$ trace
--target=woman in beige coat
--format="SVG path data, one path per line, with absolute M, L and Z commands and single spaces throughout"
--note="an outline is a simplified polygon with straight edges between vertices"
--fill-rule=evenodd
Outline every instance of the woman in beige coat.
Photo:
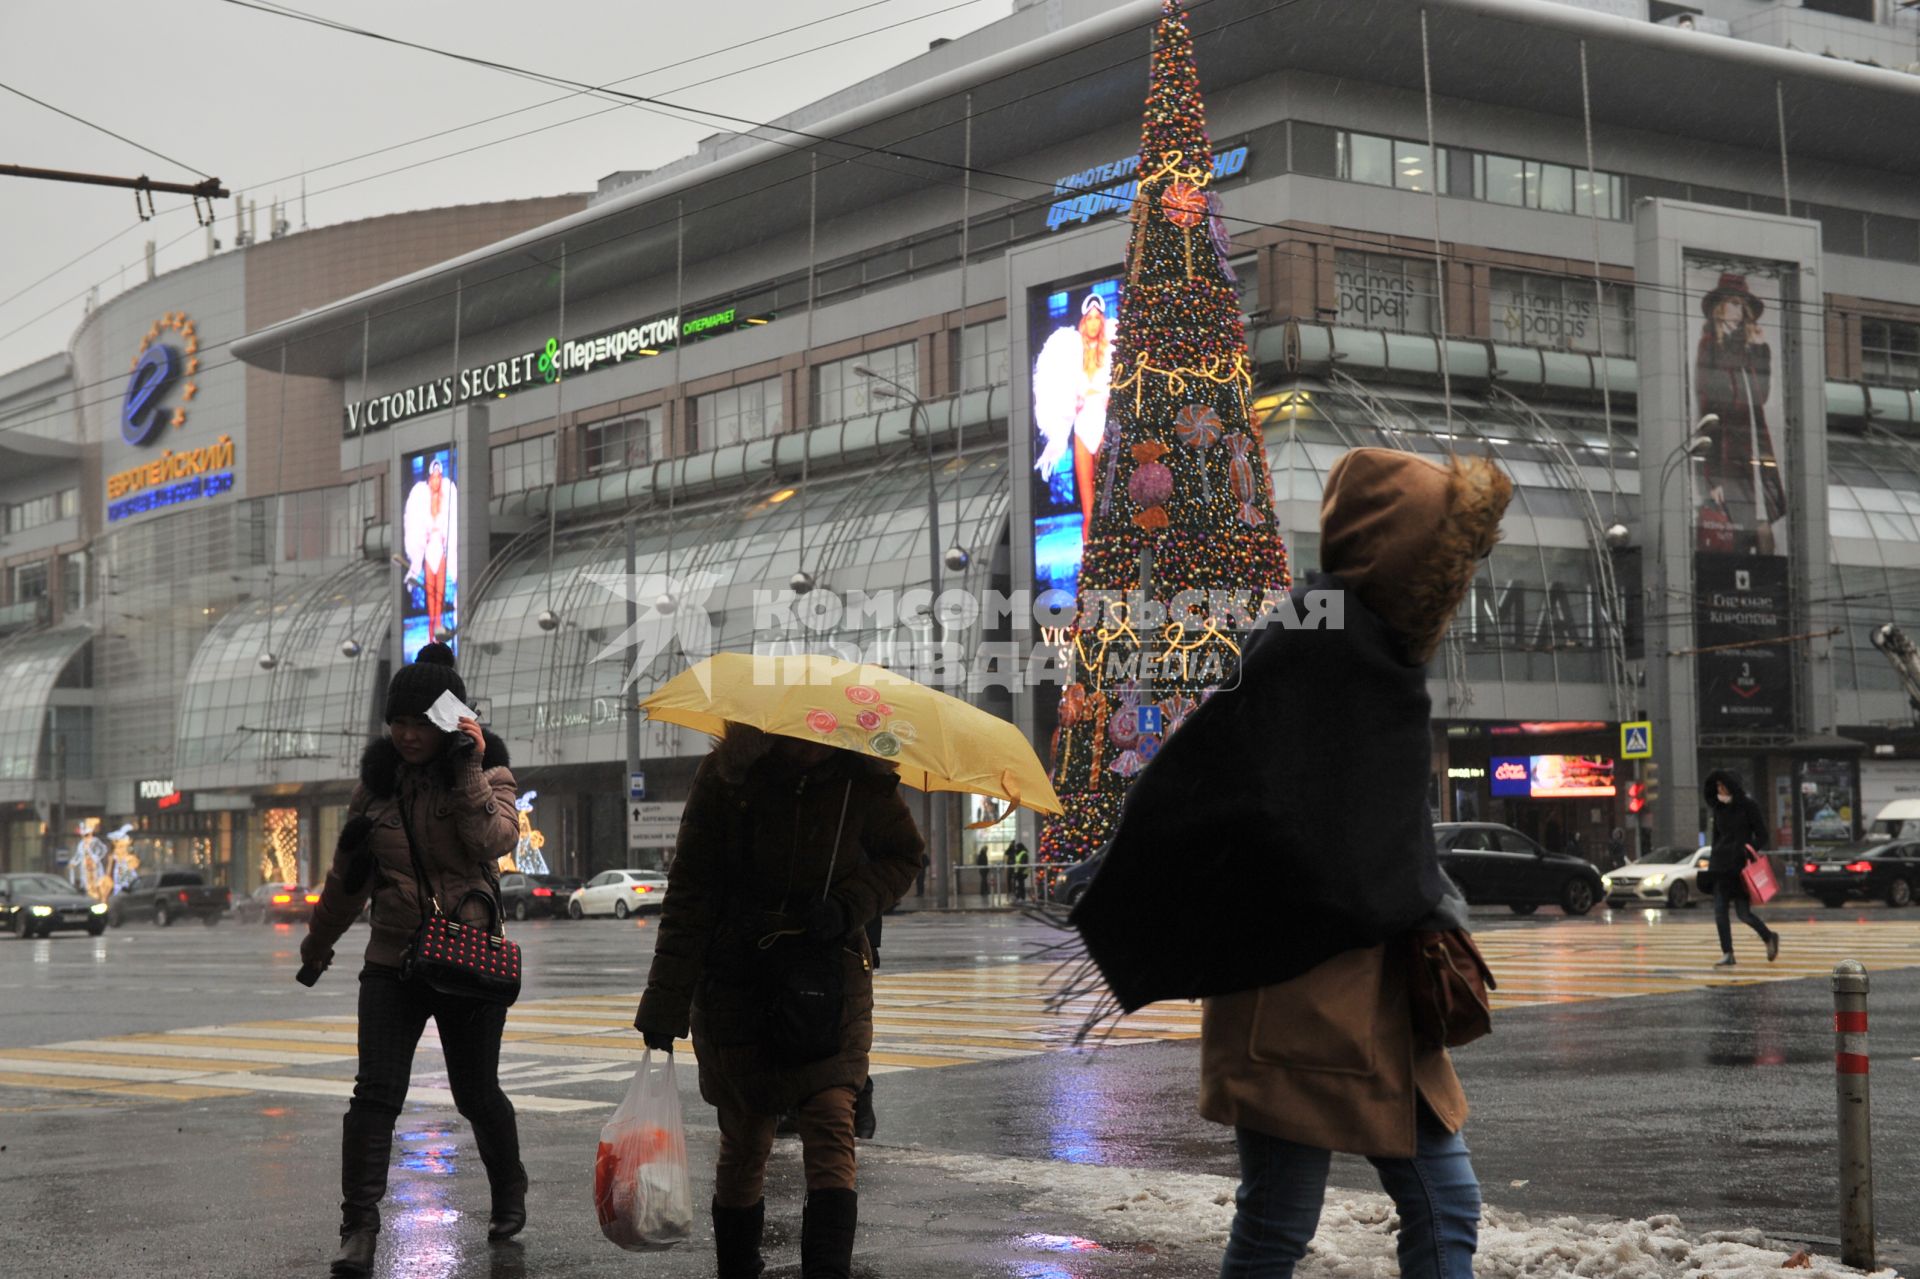
M 1411 1027 L 1403 946 L 1391 941 L 1341 952 L 1291 980 L 1206 1000 L 1203 1024 L 1201 1114 L 1234 1128 L 1243 1174 L 1221 1279 L 1288 1279 L 1317 1227 L 1332 1151 L 1367 1156 L 1400 1211 L 1400 1273 L 1425 1279 L 1470 1279 L 1477 1240 L 1479 1189 L 1461 1132 L 1468 1106 L 1446 1051 L 1417 1044 Z M 1437 648 L 1481 560 L 1491 548 L 1512 486 L 1491 463 L 1471 461 L 1443 467 L 1405 453 L 1360 449 L 1341 458 L 1330 473 L 1322 508 L 1322 562 L 1332 586 L 1345 587 L 1349 639 L 1384 634 L 1405 664 L 1422 667 Z M 1403 875 L 1411 883 L 1432 856 L 1424 786 L 1404 794 L 1375 794 L 1374 800 L 1419 814 L 1427 846 L 1403 849 Z M 1463 926 L 1464 902 L 1444 898 L 1435 927 Z M 1339 752 L 1342 734 L 1335 730 L 1317 735 L 1318 748 Z M 1326 811 L 1319 819 L 1332 826 L 1352 816 Z M 1427 710 L 1421 695 L 1411 710 L 1424 723 Z

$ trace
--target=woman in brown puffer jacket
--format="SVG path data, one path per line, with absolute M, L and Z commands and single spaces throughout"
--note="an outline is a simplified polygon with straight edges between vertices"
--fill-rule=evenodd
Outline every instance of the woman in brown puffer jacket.
M 695 775 L 681 824 L 649 980 L 634 1022 L 650 1047 L 667 1050 L 691 1028 L 702 1096 L 716 1108 L 721 1137 L 712 1210 L 720 1279 L 742 1279 L 762 1273 L 763 1177 L 779 1115 L 797 1106 L 808 1191 L 800 1234 L 803 1279 L 847 1279 L 857 1219 L 854 1116 L 855 1095 L 868 1077 L 872 1030 L 872 955 L 864 925 L 898 902 L 922 868 L 922 845 L 890 763 L 732 724 Z M 784 1061 L 769 1042 L 767 1026 L 769 967 L 809 947 L 837 952 L 844 981 L 837 1052 L 804 1064 Z
M 436 1023 L 457 1108 L 470 1124 L 493 1192 L 489 1240 L 509 1239 L 524 1227 L 527 1176 L 520 1160 L 515 1112 L 498 1083 L 497 1071 L 506 1007 L 443 994 L 401 978 L 401 960 L 421 919 L 422 896 L 409 849 L 409 828 L 429 879 L 428 891 L 443 909 L 466 923 L 499 926 L 497 865 L 517 840 L 516 786 L 503 741 L 464 718 L 454 733 L 444 733 L 426 718 L 427 709 L 446 691 L 467 700 L 450 648 L 434 642 L 392 677 L 385 708 L 388 734 L 368 745 L 333 863 L 301 947 L 302 961 L 318 970 L 331 964 L 334 945 L 372 897 L 371 930 L 359 979 L 359 1060 L 353 1095 L 343 1124 L 341 1249 L 331 1265 L 336 1277 L 371 1273 L 388 1173 L 394 1125 L 406 1095 L 414 1049 L 430 1016 Z

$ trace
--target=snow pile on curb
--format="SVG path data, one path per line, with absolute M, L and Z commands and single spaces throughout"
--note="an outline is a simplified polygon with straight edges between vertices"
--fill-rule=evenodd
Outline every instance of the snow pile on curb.
M 1793 1249 L 1769 1240 L 1759 1230 L 1693 1233 L 1671 1214 L 1624 1222 L 1564 1216 L 1536 1219 L 1488 1205 L 1484 1211 L 1475 1274 L 1486 1279 L 1546 1279 L 1551 1276 L 1577 1276 L 1581 1279 L 1842 1279 L 1864 1273 L 1817 1256 L 1786 1270 Z M 1234 1180 L 1219 1176 L 897 1149 L 888 1158 L 943 1172 L 966 1182 L 1017 1189 L 1031 1212 L 1082 1221 L 1088 1238 L 1106 1244 L 1147 1245 L 1168 1252 L 1219 1252 L 1225 1245 L 1234 1210 Z M 1310 1253 L 1297 1270 L 1301 1279 L 1399 1279 L 1395 1247 L 1398 1218 L 1390 1199 L 1381 1194 L 1330 1189 Z

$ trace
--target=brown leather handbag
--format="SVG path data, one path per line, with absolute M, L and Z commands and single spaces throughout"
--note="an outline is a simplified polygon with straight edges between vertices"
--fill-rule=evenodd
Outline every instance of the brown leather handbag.
M 1409 934 L 1408 990 L 1415 1039 L 1426 1048 L 1460 1047 L 1492 1032 L 1489 991 L 1497 989 L 1495 979 L 1470 934 L 1462 929 L 1441 931 L 1417 931 Z

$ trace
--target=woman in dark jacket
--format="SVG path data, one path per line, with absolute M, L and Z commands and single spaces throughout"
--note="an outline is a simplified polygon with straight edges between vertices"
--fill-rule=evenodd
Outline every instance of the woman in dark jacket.
M 1737 774 L 1718 769 L 1707 776 L 1702 789 L 1712 814 L 1712 838 L 1708 872 L 1713 882 L 1716 927 L 1723 954 L 1714 967 L 1735 966 L 1729 912 L 1730 906 L 1743 922 L 1755 930 L 1764 942 L 1768 961 L 1774 961 L 1779 951 L 1779 936 L 1754 915 L 1742 871 L 1755 854 L 1769 845 L 1767 825 L 1759 806 L 1744 790 Z
M 712 1212 L 720 1279 L 742 1279 L 762 1273 L 763 1178 L 779 1115 L 797 1106 L 808 1193 L 801 1228 L 801 1272 L 805 1279 L 847 1279 L 857 1221 L 854 1112 L 856 1095 L 868 1077 L 872 1030 L 872 957 L 865 925 L 898 901 L 921 870 L 922 844 L 890 764 L 846 751 L 733 725 L 696 772 L 681 824 L 649 980 L 634 1022 L 650 1048 L 668 1049 L 691 1028 L 702 1096 L 716 1108 L 720 1139 Z M 808 945 L 837 952 L 845 981 L 837 1052 L 803 1065 L 782 1060 L 765 1042 L 768 968 Z
M 505 1240 L 524 1228 L 527 1177 L 520 1158 L 515 1114 L 496 1077 L 506 1007 L 445 995 L 401 978 L 401 959 L 421 918 L 422 895 L 409 849 L 409 830 L 429 879 L 425 892 L 466 923 L 488 924 L 489 909 L 469 893 L 493 897 L 497 926 L 497 862 L 513 850 L 518 834 L 516 785 L 502 741 L 465 718 L 454 733 L 441 732 L 425 714 L 444 691 L 467 700 L 450 648 L 434 642 L 391 680 L 385 708 L 388 734 L 368 745 L 333 862 L 301 948 L 303 962 L 320 970 L 331 964 L 335 944 L 372 896 L 371 928 L 359 981 L 359 1059 L 354 1091 L 343 1125 L 341 1249 L 331 1265 L 334 1276 L 364 1276 L 372 1270 L 396 1118 L 405 1099 L 415 1046 L 430 1016 L 436 1023 L 456 1107 L 471 1125 L 492 1192 L 489 1240 Z

